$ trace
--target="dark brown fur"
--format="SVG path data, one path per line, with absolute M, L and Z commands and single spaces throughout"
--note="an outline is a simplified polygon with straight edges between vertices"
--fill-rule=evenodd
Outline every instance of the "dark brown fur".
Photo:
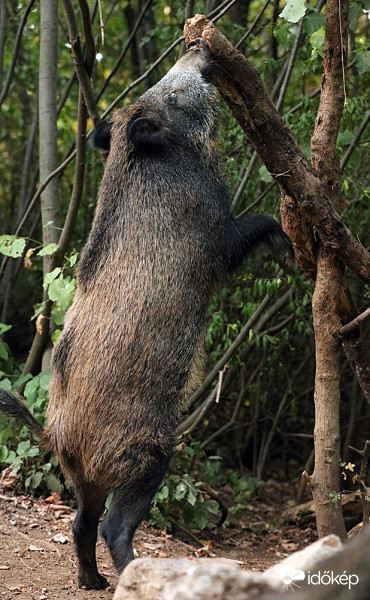
M 109 152 L 92 230 L 81 256 L 78 272 L 78 288 L 73 304 L 66 317 L 64 330 L 54 350 L 48 412 L 49 423 L 41 441 L 56 452 L 64 471 L 76 487 L 79 505 L 74 531 L 80 565 L 79 584 L 89 587 L 104 587 L 108 582 L 97 573 L 95 557 L 96 528 L 108 492 L 113 491 L 113 502 L 101 529 L 120 572 L 132 557 L 132 537 L 137 526 L 146 514 L 171 456 L 178 413 L 192 389 L 200 368 L 206 313 L 210 297 L 216 285 L 241 264 L 246 254 L 260 242 L 266 242 L 284 265 L 293 259 L 291 243 L 272 218 L 256 215 L 235 222 L 230 213 L 228 197 L 217 153 L 217 102 L 207 78 L 211 57 L 208 49 L 201 40 L 196 43 L 165 77 L 136 103 L 115 113 L 112 124 L 104 124 L 94 137 L 97 144 Z

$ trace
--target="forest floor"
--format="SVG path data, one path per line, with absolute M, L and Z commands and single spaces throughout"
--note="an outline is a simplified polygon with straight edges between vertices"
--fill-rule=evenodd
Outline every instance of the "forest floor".
M 6 489 L 0 491 L 0 600 L 111 600 L 118 579 L 109 554 L 101 538 L 97 546 L 98 568 L 110 581 L 112 586 L 103 591 L 77 590 L 77 563 L 72 541 L 71 527 L 75 514 L 74 509 L 59 504 L 56 495 L 46 499 L 20 495 Z M 222 557 L 237 561 L 246 569 L 262 571 L 294 552 L 303 548 L 318 538 L 313 524 L 302 527 L 282 522 L 281 515 L 294 498 L 295 486 L 271 480 L 249 504 L 246 510 L 233 516 L 230 523 L 210 532 L 202 532 L 198 542 L 184 532 L 173 534 L 157 530 L 144 523 L 137 531 L 134 542 L 135 553 L 139 557 L 175 558 L 182 557 Z

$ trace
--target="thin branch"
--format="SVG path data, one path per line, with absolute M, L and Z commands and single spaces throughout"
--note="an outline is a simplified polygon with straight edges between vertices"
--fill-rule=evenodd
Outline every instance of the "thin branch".
M 63 4 L 68 26 L 69 36 L 71 47 L 72 57 L 77 76 L 81 85 L 89 115 L 94 125 L 100 121 L 100 118 L 90 80 L 89 74 L 86 67 L 81 48 L 80 39 L 76 16 L 71 0 L 63 0 Z M 86 19 L 83 20 L 86 27 Z
M 197 401 L 204 392 L 212 383 L 219 373 L 230 359 L 241 344 L 242 344 L 261 315 L 265 310 L 271 299 L 271 294 L 266 294 L 266 295 L 256 310 L 243 327 L 237 337 L 219 361 L 215 365 L 207 376 L 202 384 L 195 393 L 191 399 L 190 404 L 192 404 Z
M 74 229 L 81 200 L 83 190 L 86 156 L 86 133 L 87 111 L 81 88 L 79 89 L 79 96 L 77 126 L 76 164 L 72 194 L 65 221 L 58 243 L 58 250 L 55 254 L 52 269 L 61 265 L 65 253 L 68 247 Z
M 344 170 L 353 152 L 356 147 L 370 120 L 370 109 L 369 111 L 360 125 L 355 136 L 352 141 L 345 154 L 341 162 L 340 167 L 341 173 Z
M 266 1 L 259 13 L 256 16 L 254 20 L 248 30 L 242 37 L 239 41 L 234 47 L 238 49 L 249 36 L 252 33 L 269 4 L 271 0 L 266 0 Z
M 291 315 L 281 323 L 266 332 L 262 331 L 266 324 L 282 307 L 288 300 L 294 288 L 289 288 L 266 312 L 265 309 L 271 296 L 267 295 L 242 330 L 232 345 L 211 371 L 203 383 L 193 396 L 189 404 L 192 405 L 211 384 L 218 374 L 238 348 L 250 331 L 252 326 L 254 326 L 253 334 L 261 332 L 262 335 L 275 332 L 285 326 L 292 317 Z M 178 435 L 190 433 L 201 420 L 208 409 L 215 400 L 217 393 L 217 385 L 202 403 L 202 404 L 194 410 L 192 414 L 183 421 L 179 426 L 177 430 Z M 244 362 L 247 355 L 251 350 L 255 341 L 255 338 L 242 354 L 241 358 Z M 226 386 L 232 374 L 230 370 L 225 379 Z
M 359 450 L 349 445 L 349 448 L 354 451 L 362 457 L 361 464 L 358 482 L 359 482 L 363 504 L 363 527 L 369 527 L 369 489 L 366 485 L 366 480 L 369 454 L 370 450 L 370 442 L 368 439 L 365 443 L 363 450 Z
M 5 82 L 2 90 L 0 96 L 0 107 L 1 107 L 8 93 L 12 79 L 15 67 L 18 59 L 20 47 L 23 31 L 26 25 L 28 17 L 35 2 L 35 0 L 30 0 L 24 12 L 16 34 L 15 42 L 11 61 Z
M 233 213 L 236 207 L 250 177 L 254 166 L 256 161 L 258 157 L 257 152 L 254 151 L 249 161 L 248 165 L 236 191 L 232 200 L 231 205 L 231 209 Z
M 366 319 L 370 316 L 370 307 L 367 309 L 350 322 L 343 326 L 339 331 L 339 335 L 342 337 L 348 336 L 350 334 Z
M 96 102 L 98 102 L 104 92 L 110 81 L 115 74 L 119 68 L 128 50 L 147 11 L 153 0 L 148 0 L 147 2 L 141 11 L 136 21 L 134 26 L 131 31 L 129 37 L 126 42 L 113 68 L 104 82 L 96 97 Z
M 242 401 L 245 395 L 246 391 L 251 384 L 255 377 L 259 372 L 262 366 L 259 364 L 252 374 L 247 383 L 241 390 L 240 392 L 231 417 L 229 421 L 222 426 L 216 431 L 211 434 L 203 443 L 202 441 L 201 448 L 204 449 L 210 443 L 215 439 L 232 428 L 235 423 Z
M 228 11 L 237 1 L 238 0 L 231 0 L 217 15 L 212 19 L 214 23 L 215 22 L 224 16 Z
M 85 43 L 85 52 L 86 54 L 84 63 L 86 68 L 87 73 L 90 78 L 92 71 L 95 60 L 96 52 L 94 39 L 92 31 L 90 11 L 89 6 L 86 0 L 79 0 L 79 3 L 82 21 Z
M 301 20 L 299 24 L 298 29 L 294 43 L 288 62 L 287 68 L 282 86 L 281 87 L 279 97 L 276 103 L 276 110 L 280 111 L 282 107 L 285 96 L 290 79 L 291 74 L 293 69 L 294 63 L 298 53 L 299 48 L 306 34 L 303 31 L 303 20 Z
M 313 352 L 310 352 L 305 358 L 302 362 L 297 370 L 295 370 L 293 377 L 286 389 L 282 397 L 278 408 L 274 416 L 274 418 L 269 430 L 266 441 L 263 446 L 260 450 L 258 460 L 258 469 L 259 473 L 262 473 L 265 465 L 270 447 L 278 425 L 279 420 L 284 409 L 289 396 L 292 392 L 292 386 L 294 382 L 299 376 L 309 360 L 311 359 Z
M 239 218 L 246 213 L 250 211 L 263 200 L 264 197 L 276 186 L 277 182 L 273 181 L 272 183 L 268 185 L 264 191 L 250 204 L 238 214 L 236 218 Z

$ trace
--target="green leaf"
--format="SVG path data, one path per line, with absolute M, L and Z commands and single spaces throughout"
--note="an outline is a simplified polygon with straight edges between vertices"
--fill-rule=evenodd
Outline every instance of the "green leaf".
M 48 388 L 50 384 L 51 376 L 51 374 L 49 370 L 43 370 L 39 375 L 39 384 L 40 388 L 46 391 Z
M 0 448 L 0 463 L 5 461 L 8 455 L 8 449 L 5 445 L 1 445 Z
M 6 463 L 9 464 L 13 465 L 15 462 L 17 457 L 14 451 L 12 449 L 8 454 L 5 460 Z
M 200 529 L 204 529 L 207 525 L 209 521 L 209 512 L 208 512 L 205 504 L 200 504 L 197 508 L 194 514 L 194 520 L 196 524 Z
M 27 453 L 27 456 L 34 457 L 39 455 L 40 453 L 40 451 L 38 447 L 34 446 L 35 447 L 31 447 Z
M 181 482 L 176 486 L 176 489 L 174 495 L 175 499 L 180 500 L 184 497 L 187 491 L 187 487 L 185 483 Z
M 273 181 L 273 177 L 270 174 L 264 164 L 259 169 L 259 178 L 264 182 L 269 183 Z
M 61 329 L 57 329 L 53 332 L 52 337 L 52 341 L 54 346 L 57 342 L 62 332 L 62 330 Z M 58 324 L 57 322 L 56 324 Z
M 195 495 L 192 491 L 189 491 L 187 498 L 188 502 L 193 506 L 196 504 L 197 500 L 197 499 Z
M 9 378 L 4 378 L 6 379 L 1 380 L 1 387 L 6 390 L 9 391 L 11 391 L 13 386 L 12 385 L 11 380 L 10 382 Z
M 354 2 L 350 2 L 349 13 L 349 27 L 354 33 L 356 30 L 358 25 L 358 21 L 359 17 L 362 13 L 362 7 L 361 5 Z
M 304 17 L 303 25 L 306 32 L 309 37 L 324 26 L 326 21 L 326 16 L 321 13 L 313 11 L 309 13 Z
M 62 309 L 58 306 L 55 303 L 52 308 L 52 309 L 51 313 L 54 321 L 57 326 L 62 326 L 64 323 L 64 321 L 68 306 L 66 309 Z
M 370 71 L 370 50 L 366 50 L 361 52 L 360 51 L 357 55 L 356 60 L 356 65 L 360 75 L 362 75 L 369 71 Z
M 71 268 L 72 267 L 76 264 L 78 257 L 78 252 L 73 252 L 69 257 L 68 259 L 70 263 Z
M 43 248 L 37 253 L 39 256 L 43 256 L 50 255 L 54 254 L 58 248 L 58 245 L 54 243 L 51 243 Z
M 306 11 L 305 0 L 288 0 L 287 4 L 279 16 L 289 22 L 296 23 L 305 15 Z
M 7 343 L 0 341 L 0 358 L 7 360 L 9 355 Z
M 294 37 L 290 31 L 290 27 L 288 23 L 283 23 L 280 25 L 276 25 L 273 30 L 273 34 L 278 43 L 283 49 L 288 50 L 293 46 Z
M 44 475 L 42 471 L 37 471 L 31 475 L 26 481 L 26 487 L 31 487 L 31 489 L 35 489 L 38 488 L 42 480 Z M 27 485 L 28 482 L 28 486 Z
M 60 277 L 51 282 L 48 293 L 49 293 L 49 298 L 53 301 L 62 309 L 68 308 L 72 300 L 72 298 L 75 288 L 74 284 L 74 280 L 70 281 L 67 277 L 66 279 Z
M 205 506 L 208 512 L 209 512 L 216 515 L 220 513 L 220 510 L 218 502 L 214 500 L 210 499 L 205 502 Z
M 27 241 L 23 238 L 18 238 L 12 235 L 0 235 L 0 253 L 10 257 L 15 258 L 21 257 Z
M 157 493 L 156 496 L 156 500 L 157 502 L 161 502 L 166 499 L 167 499 L 169 495 L 169 491 L 168 486 L 164 485 Z
M 310 40 L 310 42 L 313 49 L 313 53 L 316 51 L 322 58 L 324 55 L 325 35 L 325 31 L 324 27 L 323 27 L 311 35 Z
M 25 457 L 27 454 L 31 446 L 31 442 L 29 440 L 25 440 L 25 441 L 20 442 L 17 447 L 17 454 L 22 457 Z
M 56 492 L 60 494 L 63 492 L 63 486 L 59 479 L 53 474 L 48 474 L 46 477 L 46 483 L 49 491 L 52 492 Z
M 8 331 L 12 328 L 12 325 L 8 325 L 1 323 L 0 324 L 0 335 Z
M 55 278 L 56 279 L 61 272 L 62 271 L 60 267 L 57 267 L 52 271 L 46 274 L 45 276 L 43 286 L 45 290 Z
M 32 316 L 32 320 L 34 320 L 38 315 L 42 313 L 46 305 L 46 302 L 42 302 L 42 303 L 35 304 L 33 308 L 34 308 L 34 315 Z

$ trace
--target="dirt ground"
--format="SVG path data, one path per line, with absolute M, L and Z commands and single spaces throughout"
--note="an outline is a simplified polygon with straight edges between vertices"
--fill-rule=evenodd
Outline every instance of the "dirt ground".
M 112 598 L 118 578 L 107 550 L 101 538 L 97 547 L 98 567 L 112 585 L 104 591 L 78 590 L 77 585 L 77 564 L 72 541 L 71 527 L 75 514 L 74 509 L 62 505 L 56 496 L 46 499 L 17 495 L 10 491 L 3 490 L 0 494 L 0 600 L 101 600 L 108 600 Z M 143 523 L 136 534 L 134 542 L 135 551 L 138 557 L 155 557 L 159 559 L 169 557 L 224 557 L 240 562 L 243 568 L 261 571 L 314 541 L 317 537 L 314 527 L 300 528 L 294 525 L 281 523 L 280 515 L 294 494 L 292 486 L 271 481 L 267 484 L 260 496 L 252 501 L 242 516 L 234 517 L 228 526 L 223 525 L 211 533 L 202 533 L 198 540 L 182 532 L 171 535 L 164 531 L 159 531 Z

